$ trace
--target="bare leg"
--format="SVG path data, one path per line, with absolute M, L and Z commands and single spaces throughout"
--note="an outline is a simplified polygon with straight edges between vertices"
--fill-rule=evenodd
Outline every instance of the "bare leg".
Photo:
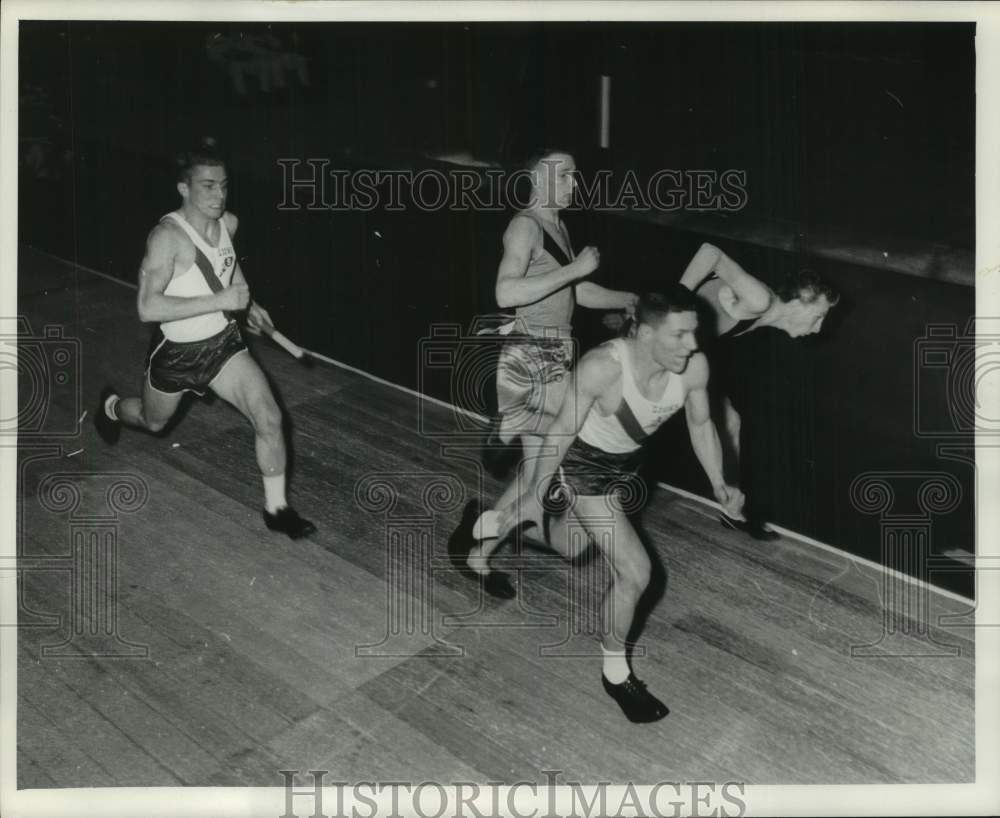
M 615 701 L 629 720 L 635 722 L 652 722 L 667 716 L 670 710 L 645 688 L 644 684 L 634 677 L 628 662 L 627 647 L 638 603 L 649 584 L 651 569 L 650 560 L 634 528 L 615 499 L 606 497 L 579 497 L 577 501 L 577 513 L 612 570 L 612 580 L 602 601 L 601 618 L 603 663 L 602 682 L 604 689 Z
M 282 425 L 282 416 L 262 370 L 247 352 L 241 352 L 231 358 L 212 382 L 211 387 L 219 396 L 231 404 L 249 420 L 254 428 L 256 459 L 261 472 L 265 477 L 284 475 L 287 457 Z
M 593 542 L 593 538 L 575 509 L 571 509 L 560 515 L 548 515 L 547 534 L 546 543 L 561 556 L 568 560 L 574 560 L 584 553 Z
M 546 434 L 566 399 L 568 375 L 547 384 L 543 391 L 535 414 L 522 413 L 518 422 L 523 430 L 526 423 L 531 431 L 520 431 L 523 454 L 516 476 L 506 487 L 490 511 L 495 511 L 509 506 L 532 484 Z M 487 560 L 499 545 L 499 540 L 493 536 L 480 540 L 479 546 L 474 546 L 469 554 L 469 566 L 482 574 L 488 571 Z M 502 427 L 501 438 L 504 433 Z
M 612 570 L 612 581 L 602 601 L 602 645 L 609 651 L 624 652 L 632 625 L 637 602 L 649 584 L 651 567 L 649 558 L 635 530 L 625 514 L 610 497 L 578 497 L 576 509 L 579 520 L 599 549 Z
M 282 415 L 263 372 L 248 352 L 243 351 L 232 357 L 210 385 L 213 391 L 240 411 L 251 423 L 254 429 L 256 459 L 263 478 L 265 501 L 264 521 L 269 529 L 286 534 L 294 540 L 315 532 L 316 528 L 310 521 L 302 518 L 287 504 L 285 471 L 287 462 L 287 455 L 282 424 Z
M 147 378 L 141 397 L 133 397 L 123 398 L 118 402 L 115 410 L 118 417 L 125 424 L 155 433 L 162 430 L 176 411 L 184 393 L 164 393 L 153 388 Z
M 540 435 L 522 435 L 524 455 L 516 476 L 506 487 L 495 505 L 494 510 L 503 508 L 515 502 L 523 491 L 531 485 L 544 438 Z M 498 537 L 487 537 L 471 548 L 468 557 L 468 566 L 481 574 L 489 573 L 488 560 L 501 543 Z M 553 418 L 549 417 L 544 422 L 546 428 Z

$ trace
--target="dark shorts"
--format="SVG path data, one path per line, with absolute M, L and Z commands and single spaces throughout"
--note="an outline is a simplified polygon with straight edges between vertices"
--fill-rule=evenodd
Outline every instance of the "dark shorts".
M 630 511 L 638 509 L 643 503 L 646 491 L 645 484 L 639 473 L 642 462 L 642 449 L 623 454 L 608 453 L 576 438 L 570 446 L 563 459 L 557 476 L 550 488 L 548 500 L 554 504 L 571 504 L 575 496 L 617 496 L 623 507 Z M 560 498 L 558 492 L 563 492 L 564 496 Z
M 573 361 L 574 342 L 568 338 L 547 338 L 519 335 L 506 341 L 500 353 L 497 370 L 498 413 L 511 419 L 510 428 L 522 428 L 526 431 L 533 430 L 544 408 L 548 407 L 553 412 L 558 411 L 566 386 L 567 377 Z
M 206 339 L 190 342 L 175 342 L 164 338 L 155 344 L 147 360 L 147 375 L 150 385 L 159 392 L 170 394 L 191 391 L 199 395 L 205 394 L 211 383 L 234 356 L 247 349 L 236 322 L 232 320 L 223 331 Z

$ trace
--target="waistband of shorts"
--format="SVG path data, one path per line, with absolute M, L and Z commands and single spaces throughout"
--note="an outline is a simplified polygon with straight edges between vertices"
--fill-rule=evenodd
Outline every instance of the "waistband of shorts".
M 540 339 L 561 340 L 572 340 L 572 325 L 538 325 L 529 323 L 522 318 L 514 316 L 499 326 L 481 330 L 476 334 L 494 334 L 514 338 L 523 338 L 527 337 Z
M 539 325 L 525 324 L 523 325 L 527 335 L 541 340 L 564 341 L 568 341 L 572 339 L 572 326 L 568 325 L 560 326 L 543 326 Z
M 225 327 L 217 333 L 202 339 L 187 341 L 175 341 L 164 336 L 167 343 L 174 347 L 190 347 L 207 344 L 221 339 L 232 332 L 238 325 L 234 319 L 230 319 Z
M 628 452 L 608 452 L 584 441 L 581 437 L 577 436 L 571 444 L 567 451 L 567 455 L 571 452 L 580 457 L 598 460 L 602 460 L 616 464 L 630 465 L 640 462 L 643 456 L 643 450 L 642 445 Z
M 512 333 L 503 339 L 510 345 L 520 345 L 544 349 L 549 348 L 556 349 L 554 348 L 572 349 L 575 340 L 570 337 L 557 337 L 515 333 Z

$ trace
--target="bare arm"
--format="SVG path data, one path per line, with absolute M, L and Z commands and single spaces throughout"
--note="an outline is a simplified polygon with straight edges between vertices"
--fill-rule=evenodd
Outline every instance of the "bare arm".
M 753 317 L 761 314 L 767 310 L 771 303 L 771 291 L 761 282 L 746 272 L 742 267 L 714 245 L 703 243 L 689 263 L 680 280 L 681 284 L 694 292 L 713 272 L 729 287 L 739 307 L 742 317 Z
M 222 217 L 231 240 L 235 237 L 239 224 L 238 217 L 233 213 L 226 211 Z M 236 256 L 234 272 L 231 281 L 234 284 L 239 283 L 249 286 L 245 278 L 237 256 Z
M 716 498 L 730 516 L 738 517 L 742 514 L 743 496 L 739 490 L 727 485 L 724 480 L 722 450 L 717 430 L 711 416 L 707 387 L 708 377 L 708 366 L 704 354 L 698 353 L 690 359 L 684 377 L 689 380 L 685 406 L 686 418 L 693 449 L 711 485 Z
M 612 290 L 592 282 L 586 281 L 578 283 L 575 287 L 576 301 L 581 306 L 596 309 L 633 310 L 638 297 L 633 292 Z
M 137 308 L 140 320 L 144 322 L 159 322 L 183 319 L 222 310 L 241 309 L 243 305 L 238 304 L 242 294 L 239 285 L 215 293 L 191 298 L 168 296 L 164 293 L 172 278 L 179 240 L 167 226 L 157 225 L 152 231 L 147 241 L 146 252 L 140 268 Z M 242 284 L 242 292 L 247 293 L 246 284 Z
M 246 329 L 255 335 L 259 335 L 262 330 L 273 330 L 273 323 L 267 310 L 250 298 L 246 314 Z M 249 294 L 248 285 L 237 260 L 230 286 L 243 286 Z
M 223 217 L 231 240 L 234 238 L 239 226 L 239 221 L 235 214 L 227 211 Z M 234 271 L 231 280 L 231 284 L 240 284 L 249 286 L 237 257 L 236 257 Z M 251 301 L 251 304 L 255 303 Z
M 269 328 L 273 330 L 273 323 L 267 310 L 250 298 L 246 319 L 246 327 L 252 334 L 259 334 L 264 329 Z M 233 238 L 238 228 L 239 222 L 235 214 L 227 211 L 223 217 L 231 239 Z M 231 283 L 233 285 L 240 285 L 249 287 L 237 257 Z
M 512 220 L 503 237 L 504 253 L 498 269 L 496 288 L 496 299 L 499 306 L 504 309 L 534 303 L 557 291 L 578 278 L 592 271 L 583 269 L 576 261 L 544 275 L 525 277 L 540 227 L 529 217 L 517 217 Z

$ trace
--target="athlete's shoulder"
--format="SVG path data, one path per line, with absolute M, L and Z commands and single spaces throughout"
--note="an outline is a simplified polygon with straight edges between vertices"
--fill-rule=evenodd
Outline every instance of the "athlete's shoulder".
M 614 350 L 613 342 L 607 342 L 587 352 L 580 360 L 577 366 L 577 381 L 585 388 L 593 392 L 599 392 L 607 388 L 622 377 L 622 365 Z
M 536 219 L 527 213 L 523 211 L 514 215 L 511 219 L 504 234 L 511 237 L 519 236 L 533 240 L 541 235 L 541 228 Z
M 175 251 L 192 242 L 184 231 L 173 219 L 165 217 L 152 227 L 147 238 L 147 245 L 150 250 L 157 250 L 164 251 L 171 250 Z
M 226 229 L 230 236 L 235 234 L 239 225 L 239 220 L 235 213 L 227 211 L 223 214 L 222 219 L 225 225 Z

